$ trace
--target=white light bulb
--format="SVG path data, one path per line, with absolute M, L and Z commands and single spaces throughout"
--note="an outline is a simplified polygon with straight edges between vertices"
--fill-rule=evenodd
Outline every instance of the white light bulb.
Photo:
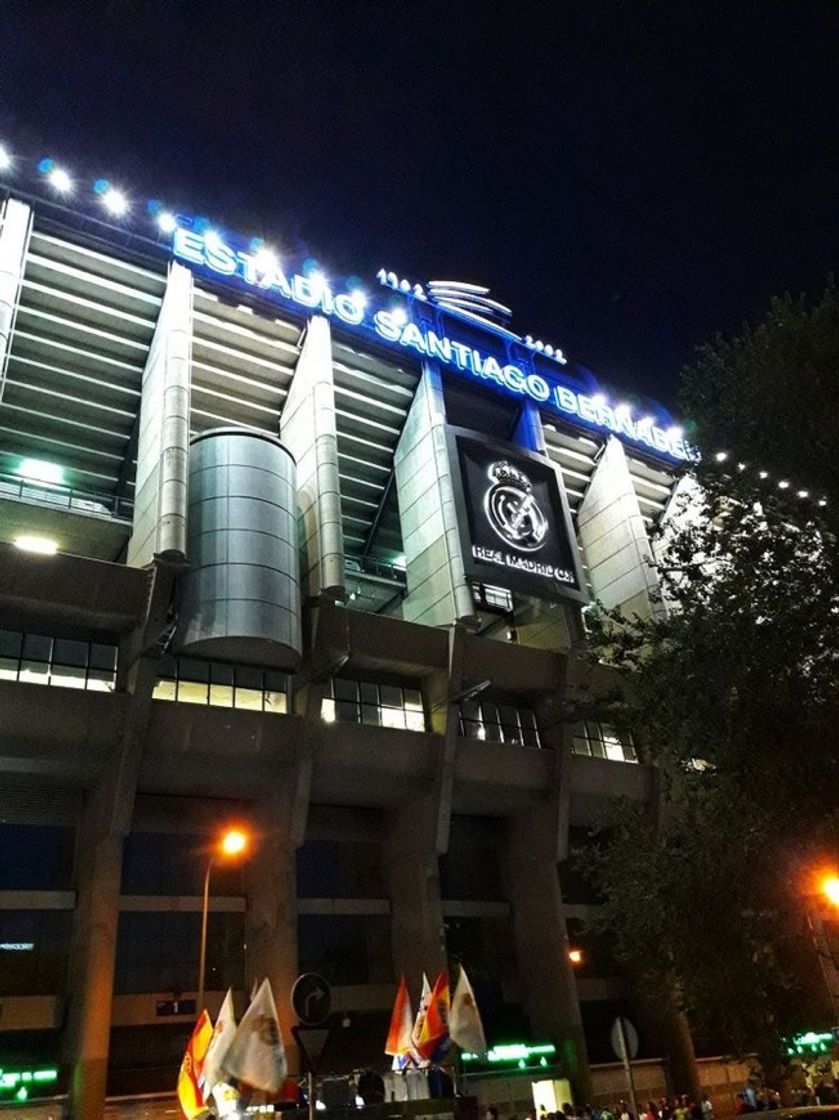
M 408 319 L 407 313 L 405 312 L 404 308 L 398 307 L 392 311 L 392 321 L 398 326 L 406 324 Z
M 51 186 L 61 194 L 72 192 L 73 186 L 72 181 L 68 173 L 62 168 L 56 167 L 51 170 L 48 175 L 48 180 Z
M 717 462 L 722 462 L 726 461 L 728 457 L 728 453 L 725 451 L 720 451 L 715 454 L 715 458 Z
M 12 162 L 11 157 L 6 148 L 0 145 L 0 171 L 4 171 L 10 169 Z
M 360 289 L 355 289 L 350 294 L 350 298 L 354 306 L 359 310 L 363 310 L 367 305 L 367 295 Z
M 762 469 L 759 473 L 759 478 L 763 480 L 767 479 L 769 476 L 768 472 Z
M 782 480 L 778 482 L 778 487 L 781 489 L 787 489 L 790 484 L 787 480 Z
M 802 499 L 809 497 L 809 493 L 806 489 L 802 489 L 797 492 L 797 496 Z
M 110 214 L 118 217 L 123 215 L 127 212 L 128 206 L 128 200 L 122 192 L 115 188 L 108 188 L 102 196 L 102 200 L 103 204 Z
M 206 248 L 212 251 L 218 250 L 222 246 L 222 241 L 218 233 L 213 230 L 208 230 L 204 235 L 204 239 Z
M 167 211 L 163 211 L 158 218 L 158 225 L 160 230 L 164 233 L 170 233 L 174 232 L 178 225 L 177 220 L 173 214 Z
M 44 555 L 55 555 L 58 548 L 57 542 L 53 539 L 35 535 L 30 535 L 24 534 L 14 538 L 14 545 L 19 549 Z

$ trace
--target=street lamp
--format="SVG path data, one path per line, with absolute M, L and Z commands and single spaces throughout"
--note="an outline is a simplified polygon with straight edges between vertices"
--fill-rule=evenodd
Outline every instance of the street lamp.
M 832 906 L 839 907 L 839 876 L 833 875 L 828 875 L 821 880 L 821 892 Z
M 230 858 L 241 854 L 246 850 L 248 843 L 248 836 L 239 829 L 228 829 L 220 839 L 208 862 L 204 880 L 201 931 L 200 954 L 197 1010 L 199 1014 L 203 1010 L 204 1000 L 209 894 L 211 872 L 218 858 Z

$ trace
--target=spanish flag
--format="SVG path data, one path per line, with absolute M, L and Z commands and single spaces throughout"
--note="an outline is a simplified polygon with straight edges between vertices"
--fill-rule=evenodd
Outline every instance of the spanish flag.
M 440 1062 L 445 1055 L 450 1045 L 449 1026 L 449 1009 L 450 999 L 449 994 L 448 973 L 444 970 L 438 976 L 433 988 L 417 1046 L 418 1051 L 421 1057 L 432 1062 Z
M 210 1111 L 204 1101 L 199 1082 L 207 1050 L 213 1035 L 213 1026 L 206 1010 L 202 1010 L 188 1043 L 180 1069 L 177 1084 L 177 1095 L 181 1109 L 186 1120 L 199 1120 L 210 1115 Z

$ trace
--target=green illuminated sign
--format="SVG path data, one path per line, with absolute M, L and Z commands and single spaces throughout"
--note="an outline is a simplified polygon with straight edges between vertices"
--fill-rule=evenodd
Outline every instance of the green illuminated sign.
M 21 1101 L 27 1100 L 32 1092 L 56 1081 L 58 1077 L 58 1070 L 54 1068 L 19 1070 L 7 1070 L 0 1068 L 0 1100 L 5 1095 L 11 1096 L 15 1099 Z
M 546 1055 L 555 1055 L 556 1047 L 552 1044 L 542 1044 L 530 1045 L 523 1043 L 498 1044 L 489 1050 L 486 1056 L 486 1061 L 490 1063 L 504 1063 L 511 1062 L 516 1063 L 521 1069 L 526 1068 L 529 1059 L 534 1058 L 538 1059 L 538 1064 L 544 1067 L 548 1064 Z M 469 1052 L 465 1052 L 461 1055 L 463 1062 L 474 1062 L 479 1060 L 479 1055 Z
M 836 1039 L 833 1032 L 819 1032 L 809 1031 L 805 1033 L 785 1039 L 787 1054 L 791 1056 L 826 1053 L 833 1049 Z

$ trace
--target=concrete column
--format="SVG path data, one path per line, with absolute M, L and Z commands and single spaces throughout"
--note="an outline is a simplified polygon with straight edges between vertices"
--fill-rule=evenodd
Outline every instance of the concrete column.
M 592 1099 L 591 1079 L 574 974 L 567 956 L 568 942 L 557 868 L 557 826 L 556 805 L 549 801 L 508 822 L 503 867 L 506 894 L 511 904 L 519 973 L 525 993 L 525 1007 L 534 1037 L 554 1042 L 564 1071 L 572 1082 L 578 1103 Z
M 261 813 L 262 828 L 258 849 L 246 865 L 247 923 L 246 983 L 250 991 L 254 983 L 268 977 L 274 993 L 291 1076 L 298 1072 L 297 1051 L 290 1029 L 296 1022 L 290 1004 L 291 988 L 298 974 L 297 921 L 296 848 L 289 830 L 280 814 Z
M 170 266 L 166 289 L 143 375 L 141 394 L 133 530 L 128 547 L 128 564 L 145 567 L 157 554 L 176 561 L 186 555 L 186 529 L 191 366 L 193 279 L 190 270 L 174 261 Z
M 474 619 L 475 613 L 473 593 L 465 574 L 445 431 L 446 418 L 441 375 L 438 366 L 426 363 L 394 456 L 394 461 L 404 552 L 406 558 L 408 593 L 403 602 L 403 616 L 406 620 L 431 625 L 447 625 L 461 619 Z
M 32 215 L 30 207 L 15 199 L 9 198 L 0 212 L 0 400 L 2 398 L 11 339 L 11 335 L 25 263 L 31 229 Z
M 428 796 L 406 804 L 392 813 L 383 847 L 385 883 L 392 910 L 391 932 L 395 975 L 403 973 L 413 992 L 423 972 L 427 973 L 432 984 L 439 971 L 446 967 L 445 934 L 440 889 L 438 854 L 435 843 L 436 821 L 436 798 Z
M 653 554 L 634 488 L 623 446 L 616 437 L 610 437 L 600 458 L 578 512 L 578 533 L 587 564 L 593 593 L 607 608 L 620 607 L 625 614 L 646 617 L 661 612 L 663 608 L 652 600 L 658 591 L 658 581 L 653 565 Z
M 142 754 L 150 716 L 160 636 L 164 629 L 177 568 L 160 562 L 153 567 L 145 616 L 139 626 L 120 645 L 120 678 L 128 692 L 122 731 L 96 784 L 87 797 L 78 837 L 76 875 L 76 904 L 68 974 L 67 1015 L 63 1043 L 64 1060 L 72 1069 L 69 1102 L 69 1120 L 101 1120 L 104 1116 L 118 926 L 123 843 L 130 830 Z
M 331 339 L 329 321 L 321 316 L 315 316 L 310 320 L 293 380 L 284 407 L 280 424 L 280 438 L 295 458 L 297 465 L 298 511 L 304 544 L 304 584 L 311 598 L 343 599 L 345 595 L 344 554 Z

